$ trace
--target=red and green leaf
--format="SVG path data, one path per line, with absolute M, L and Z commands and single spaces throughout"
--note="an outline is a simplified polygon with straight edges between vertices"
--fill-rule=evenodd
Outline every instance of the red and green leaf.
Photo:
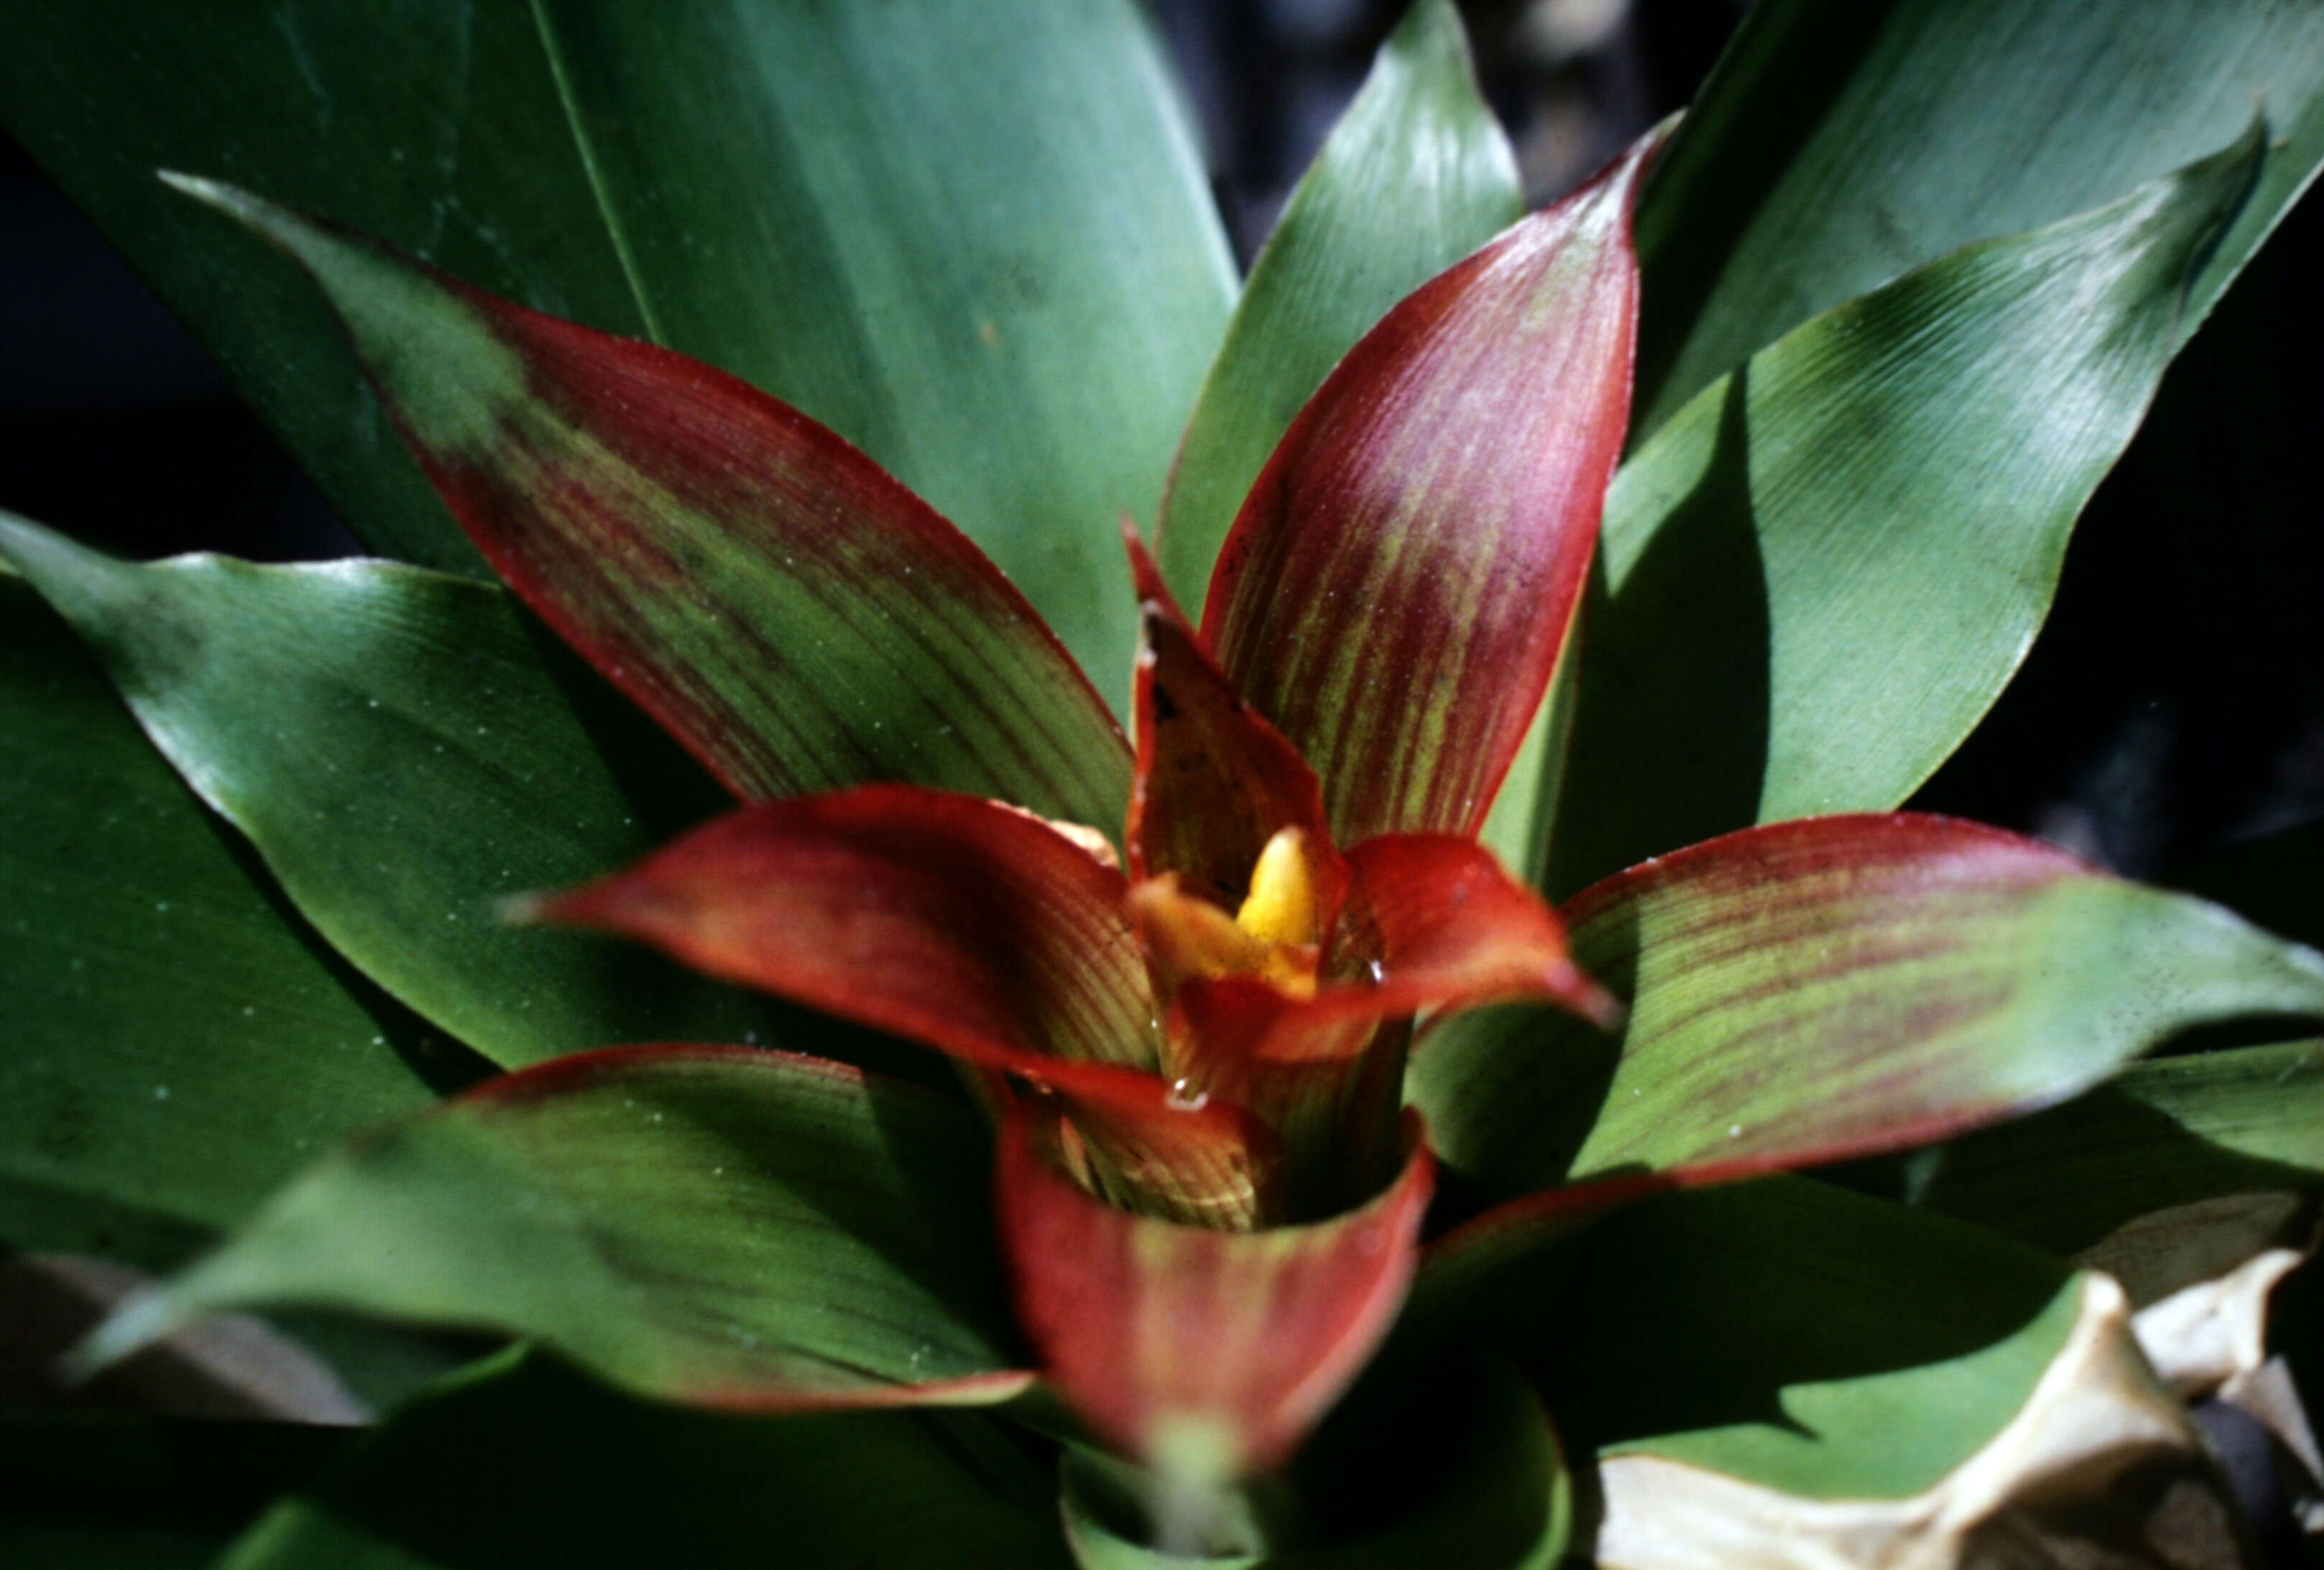
M 821 1060 L 740 1048 L 659 1047 L 585 1053 L 501 1078 L 314 1165 L 217 1251 L 115 1316 L 78 1354 L 85 1367 L 111 1362 L 196 1318 L 244 1307 L 300 1304 L 534 1337 L 626 1389 L 702 1406 L 764 1409 L 1001 1399 L 1024 1387 L 987 1243 L 984 1135 L 973 1111 L 926 1092 Z
M 1587 891 L 1565 907 L 1577 962 L 1631 1000 L 1628 1029 L 1610 1039 L 1547 1014 L 1508 1011 L 1455 1020 L 1415 1058 L 1411 1094 L 1430 1118 L 1443 1158 L 1501 1197 L 1548 1188 L 1518 1206 L 1539 1217 L 1598 1206 L 1653 1187 L 1710 1183 L 1932 1141 L 2073 1094 L 2180 1028 L 2245 1013 L 2324 1013 L 2324 956 L 2260 933 L 2218 908 L 2110 878 L 2050 847 L 1981 826 L 1916 815 L 1809 819 L 1743 831 L 1637 867 Z
M 1328 851 L 1330 841 L 1318 778 L 1290 742 L 1238 694 L 1185 620 L 1144 546 L 1132 535 L 1127 540 L 1141 606 L 1143 635 L 1135 682 L 1136 766 L 1126 842 L 1130 873 L 1135 879 L 1175 873 L 1185 891 L 1231 912 L 1243 898 L 1252 867 L 1270 836 L 1286 826 L 1305 831 L 1311 847 Z
M 1416 1123 L 1407 1123 L 1407 1157 L 1396 1181 L 1360 1208 L 1314 1224 L 1240 1233 L 1172 1224 L 1109 1206 L 1070 1181 L 1054 1163 L 1055 1120 L 1021 1114 L 1003 1127 L 998 1184 L 998 1219 L 1022 1324 L 1040 1353 L 1047 1377 L 1108 1444 L 1183 1476 L 1219 1482 L 1278 1465 L 1362 1366 L 1388 1328 L 1413 1273 L 1420 1221 L 1433 1189 L 1433 1166 Z
M 1538 707 L 1587 572 L 1602 502 L 1625 430 L 1636 309 L 1636 270 L 1628 236 L 1629 203 L 1653 143 L 1645 143 L 1566 202 L 1528 219 L 1411 295 L 1351 351 L 1292 426 L 1256 484 L 1220 553 L 1202 628 L 1239 692 L 1281 728 L 1322 776 L 1334 836 L 1343 845 L 1388 830 L 1476 831 Z
M 1268 1175 L 1272 1141 L 1231 1105 L 1179 1106 L 1159 1076 L 1155 1009 L 1142 952 L 1126 914 L 1122 876 L 1056 827 L 1005 805 L 908 786 L 870 786 L 744 809 L 699 829 L 626 871 L 538 905 L 538 915 L 647 940 L 691 965 L 936 1048 L 984 1071 L 1019 1076 L 1060 1096 L 1120 1181 L 1169 1213 L 1250 1218 Z
M 899 483 L 827 429 L 729 376 L 672 352 L 592 331 L 490 298 L 400 254 L 209 181 L 177 182 L 267 236 L 308 267 L 347 326 L 367 371 L 431 480 L 490 561 L 535 609 L 742 796 L 762 799 L 886 779 L 999 796 L 1075 821 L 1111 822 L 1126 794 L 1128 754 L 1103 703 L 1040 619 L 975 547 Z

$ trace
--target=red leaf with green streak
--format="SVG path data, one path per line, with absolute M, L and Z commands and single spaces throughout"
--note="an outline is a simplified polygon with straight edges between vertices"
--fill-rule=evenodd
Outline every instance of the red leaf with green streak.
M 1083 1129 L 1114 1162 L 1159 1183 L 1167 1173 L 1186 1214 L 1246 1214 L 1270 1162 L 1271 1139 L 1230 1104 L 1188 1109 L 1173 1104 L 1160 1077 L 1153 1002 L 1142 953 L 1125 913 L 1123 877 L 1046 822 L 995 802 L 907 786 L 869 786 L 743 809 L 697 830 L 624 872 L 538 905 L 540 916 L 642 938 L 693 966 L 928 1044 L 982 1069 L 1028 1077 L 1067 1100 Z
M 1003 798 L 1074 821 L 1111 825 L 1127 796 L 1129 753 L 1102 701 L 1030 606 L 968 540 L 873 463 L 828 429 L 742 383 L 678 354 L 596 332 L 498 300 L 382 246 L 208 181 L 175 180 L 279 243 L 312 273 L 345 322 L 382 399 L 449 507 L 498 571 L 562 636 L 651 713 L 742 797 L 764 799 L 889 779 Z
M 2263 934 L 2216 906 L 2114 879 L 2050 846 L 1969 822 L 1900 814 L 1808 819 L 1748 829 L 1646 863 L 1591 887 L 1564 907 L 1577 962 L 1632 1000 L 1627 1030 L 1610 1039 L 1543 1014 L 1506 1013 L 1455 1021 L 1416 1057 L 1411 1092 L 1431 1120 L 1443 1157 L 1498 1196 L 1546 1189 L 1474 1224 L 1477 1235 L 1607 1205 L 1653 1188 L 1721 1182 L 1833 1159 L 1921 1146 L 2080 1092 L 2181 1028 L 2240 1013 L 2324 1013 L 2324 957 Z
M 1150 556 L 1133 534 L 1128 541 L 1141 605 L 1143 641 L 1135 675 L 1136 767 L 1127 839 L 1131 874 L 1141 878 L 1167 872 L 1177 874 L 1184 891 L 1232 911 L 1243 898 L 1250 872 L 1268 837 L 1286 826 L 1305 829 L 1316 854 L 1329 852 L 1322 795 L 1315 773 L 1282 734 L 1240 697 L 1210 657 L 1176 605 Z
M 1039 1352 L 1048 1378 L 1108 1444 L 1169 1471 L 1214 1482 L 1269 1469 L 1283 1461 L 1367 1360 L 1391 1322 L 1413 1274 L 1420 1222 L 1433 1190 L 1433 1169 L 1416 1120 L 1406 1120 L 1406 1157 L 1395 1182 L 1360 1208 L 1314 1224 L 1235 1233 L 1170 1224 L 1104 1205 L 1062 1175 L 1053 1162 L 1056 1125 L 1037 1116 L 1016 1116 L 1003 1128 L 997 1184 L 998 1220 L 1023 1325 Z
M 1628 211 L 1650 141 L 1558 206 L 1525 220 L 1406 299 L 1351 350 L 1292 425 L 1245 503 L 1217 560 L 1202 629 L 1239 692 L 1281 728 L 1322 778 L 1332 826 L 1340 844 L 1398 830 L 1477 831 L 1541 701 L 1587 574 L 1604 494 L 1626 430 L 1637 293 Z

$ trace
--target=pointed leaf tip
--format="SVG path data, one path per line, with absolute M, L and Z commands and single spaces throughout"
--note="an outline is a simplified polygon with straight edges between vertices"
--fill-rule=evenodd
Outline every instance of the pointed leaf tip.
M 1333 835 L 1343 845 L 1390 831 L 1476 832 L 1541 705 L 1588 572 L 1605 494 L 1626 429 L 1638 289 L 1628 230 L 1631 199 L 1655 142 L 1650 135 L 1580 192 L 1518 224 L 1406 299 L 1351 350 L 1301 412 L 1259 477 L 1221 550 L 1203 615 L 1202 630 L 1239 691 L 1283 731 L 1322 776 Z
M 826 427 L 713 367 L 657 346 L 595 331 L 497 300 L 382 245 L 221 184 L 180 177 L 171 183 L 245 223 L 306 268 L 350 333 L 357 357 L 438 493 L 497 572 L 564 638 L 658 720 L 739 796 L 761 799 L 877 780 L 899 780 L 1017 801 L 1051 817 L 1099 824 L 1116 821 L 1128 791 L 1129 750 L 1104 703 L 1047 626 L 977 547 L 905 486 Z

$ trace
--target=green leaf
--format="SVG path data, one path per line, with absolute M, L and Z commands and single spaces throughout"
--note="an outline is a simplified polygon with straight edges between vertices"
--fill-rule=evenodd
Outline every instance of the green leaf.
M 1412 1405 L 1374 1410 L 1361 1432 L 1328 1431 L 1295 1466 L 1286 1491 L 1306 1509 L 1294 1544 L 1274 1551 L 1189 1558 L 1143 1546 L 1153 1538 L 1147 1484 L 1133 1468 L 1093 1451 L 1074 1447 L 1065 1455 L 1060 1505 L 1067 1540 L 1082 1570 L 1398 1570 L 1417 1565 L 1451 1570 L 1545 1570 L 1559 1562 L 1572 1523 L 1571 1489 L 1555 1435 L 1535 1391 L 1507 1365 L 1435 1369 Z M 1264 1490 L 1252 1513 L 1265 1515 Z M 1426 1445 L 1414 1445 L 1415 1433 L 1431 1436 Z
M 2140 1215 L 2232 1194 L 2324 1189 L 2324 1042 L 2302 1041 L 2175 1057 L 2135 1066 L 2094 1091 L 2053 1109 L 1905 1158 L 1893 1166 L 1895 1191 L 1912 1203 L 1984 1224 L 2061 1254 L 2080 1251 Z
M 2211 236 L 2239 209 L 2262 152 L 2257 127 L 2238 144 L 2107 208 L 2047 229 L 1962 251 L 1806 324 L 1704 391 L 1626 464 L 1609 495 L 1551 883 L 1558 891 L 1697 838 L 1759 820 L 1895 807 L 1941 762 L 1996 698 L 2046 615 L 2074 518 L 2135 430 L 2174 345 L 2185 284 Z
M 982 1419 L 963 1414 L 862 1413 L 761 1419 L 687 1412 L 625 1399 L 584 1381 L 538 1356 L 510 1360 L 403 1412 L 315 1483 L 264 1515 L 221 1563 L 222 1570 L 569 1570 L 570 1566 L 682 1565 L 692 1570 L 765 1570 L 765 1566 L 878 1565 L 883 1570 L 1065 1570 L 1053 1507 L 1033 1492 L 1028 1464 Z
M 1976 1229 L 1799 1178 L 1658 1198 L 1602 1223 L 1582 1244 L 1565 1311 L 1537 1340 L 1551 1401 L 1570 1439 L 1609 1454 L 1648 1453 L 1812 1498 L 1896 1498 L 1930 1488 L 2015 1418 L 2084 1315 L 2083 1282 L 2051 1258 Z
M 68 630 L 23 583 L 0 573 L 0 995 L 7 998 L 6 1049 L 0 1052 L 0 1239 L 14 1247 L 96 1253 L 149 1265 L 177 1262 L 194 1244 L 236 1222 L 300 1165 L 360 1127 L 428 1105 L 434 1084 L 470 1077 L 482 1066 L 427 1031 L 352 973 L 284 907 L 271 883 L 156 756 Z
M 700 1405 L 758 1409 L 1005 1399 L 1031 1377 L 1009 1371 L 1010 1332 L 985 1216 L 987 1149 L 981 1122 L 965 1106 L 817 1059 L 740 1048 L 660 1047 L 579 1054 L 499 1080 L 316 1164 L 220 1250 L 115 1315 L 76 1354 L 85 1367 L 101 1366 L 206 1314 L 263 1304 L 329 1307 L 409 1320 L 489 1328 L 536 1338 L 629 1389 Z
M 1545 1012 L 1507 1012 L 1454 1020 L 1415 1053 L 1407 1093 L 1427 1115 L 1438 1153 L 1498 1198 L 1585 1180 L 1620 1188 L 1711 1181 L 1928 1142 L 2079 1092 L 2179 1028 L 2238 1014 L 2324 1011 L 2324 956 L 2271 938 L 2218 908 L 2101 875 L 2053 848 L 1960 820 L 1896 815 L 1810 820 L 1745 831 L 1654 862 L 1595 887 L 1565 907 L 1575 962 L 1632 1003 L 1627 1030 L 1612 1038 Z M 1580 1191 L 1539 1196 L 1543 1208 L 1591 1200 Z
M 969 531 L 1056 623 L 1088 669 L 1126 687 L 1134 611 L 1112 531 L 1121 509 L 1148 513 L 1232 299 L 1232 271 L 1190 134 L 1141 15 L 1130 0 L 912 0 L 907 4 L 680 9 L 638 0 L 412 9 L 396 0 L 299 0 L 267 11 L 102 0 L 85 7 L 12 7 L 0 21 L 0 115 L 187 318 L 367 540 L 438 566 L 475 564 L 364 396 L 340 336 L 290 271 L 153 183 L 162 166 L 229 178 L 402 245 L 493 292 L 610 331 L 654 337 L 760 384 L 839 429 Z
M 1200 607 L 1214 558 L 1252 482 L 1298 411 L 1334 365 L 1397 300 L 1521 217 L 1525 208 L 1513 152 L 1477 86 L 1459 13 L 1450 0 L 1419 0 L 1383 45 L 1369 77 L 1295 189 L 1256 262 L 1185 434 L 1157 524 L 1157 552 L 1182 603 Z
M 586 675 L 559 680 L 505 594 L 457 578 L 379 561 L 263 568 L 217 557 L 189 557 L 149 567 L 120 563 L 0 513 L 0 557 L 14 562 L 89 641 L 152 738 L 202 798 L 250 837 L 301 913 L 364 972 L 411 1008 L 506 1067 L 622 1040 L 750 1038 L 774 1020 L 758 1000 L 649 956 L 570 934 L 510 927 L 494 914 L 498 900 L 600 874 L 645 853 L 694 808 L 724 799 L 706 787 L 689 797 L 671 782 L 700 780 L 681 756 L 637 725 L 594 733 L 568 690 L 587 704 Z
M 2182 342 L 2324 160 L 2324 13 L 2267 0 L 2106 0 L 2028 6 L 2019 0 L 1774 0 L 1752 7 L 1665 158 L 1641 207 L 1638 232 L 1646 283 L 1637 396 L 1639 438 L 1655 433 L 1704 386 L 1810 317 L 1966 244 L 2041 226 L 2114 199 L 2229 141 L 2260 108 L 2281 140 L 2269 148 L 2254 197 L 2192 282 L 2189 309 L 2174 330 Z

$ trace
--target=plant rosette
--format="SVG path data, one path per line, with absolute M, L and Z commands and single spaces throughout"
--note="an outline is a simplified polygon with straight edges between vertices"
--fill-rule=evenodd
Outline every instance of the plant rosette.
M 1567 199 L 1462 252 L 1513 189 L 1446 6 L 1418 7 L 1263 256 L 1183 446 L 1154 557 L 1123 525 L 1138 626 L 1128 739 L 1063 639 L 972 539 L 832 429 L 700 360 L 505 302 L 394 249 L 208 179 L 165 177 L 289 253 L 328 300 L 392 423 L 466 534 L 517 597 L 744 804 L 593 882 L 503 902 L 524 943 L 539 926 L 595 928 L 818 1012 L 800 1034 L 894 1059 L 829 1019 L 935 1048 L 958 1067 L 956 1088 L 756 1045 L 643 1044 L 491 1054 L 511 1070 L 314 1164 L 215 1251 L 120 1310 L 77 1354 L 95 1370 L 217 1312 L 298 1304 L 524 1336 L 633 1394 L 817 1427 L 853 1409 L 994 1407 L 1064 1444 L 1065 1540 L 1083 1562 L 1384 1563 L 1462 1543 L 1460 1563 L 1546 1564 L 1566 1550 L 1572 1501 L 1549 1411 L 1600 1454 L 1607 1564 L 1673 1565 L 1784 1499 L 1894 1499 L 1879 1530 L 1952 1543 L 2026 1487 L 2105 1482 L 2146 1455 L 2190 1453 L 2183 1411 L 2143 1381 L 2120 1290 L 1997 1234 L 1803 1182 L 1681 1193 L 1947 1140 L 2085 1092 L 2177 1029 L 2245 1013 L 2324 1014 L 2324 961 L 2201 902 L 2135 886 L 1998 829 L 1884 809 L 1763 822 L 1638 863 L 1553 906 L 1536 884 L 1643 833 L 1633 802 L 1549 825 L 1608 798 L 1589 748 L 1635 754 L 1640 720 L 1577 664 L 1593 596 L 1626 681 L 1654 640 L 1645 541 L 1680 540 L 1738 492 L 1776 520 L 1815 486 L 1916 485 L 1916 457 L 1875 443 L 1876 476 L 1790 471 L 1872 376 L 1911 423 L 1975 392 L 1987 359 L 2080 398 L 2070 428 L 1952 420 L 2010 505 L 2064 529 L 2144 408 L 2191 272 L 2252 191 L 2257 134 L 2083 216 L 1941 258 L 1794 330 L 1679 410 L 1625 466 L 1640 285 L 1631 217 L 1659 132 Z M 23 522 L 0 521 L 0 553 L 89 641 L 164 753 L 254 840 L 318 928 L 423 1011 L 486 1038 L 394 924 L 320 889 L 304 817 L 251 781 L 282 770 L 283 731 L 237 719 L 267 660 L 333 667 L 301 609 L 340 594 L 393 641 L 438 623 L 496 649 L 492 593 L 410 567 L 115 563 Z M 1286 340 L 1282 361 L 1320 360 L 1259 456 L 1224 414 L 1275 378 L 1267 330 L 1321 313 L 1297 282 L 1360 148 L 1431 101 L 1476 152 L 1470 200 L 1411 290 L 1337 355 Z M 1840 1343 L 1892 1316 L 1893 1355 L 1802 1353 L 1783 1304 L 1828 1278 Z M 1672 1334 L 1728 1349 L 1765 1390 L 1649 1370 Z M 1846 1441 L 1901 1399 L 1942 1416 L 1851 1473 Z M 1418 1420 L 1459 1436 L 1365 1500 L 1388 1436 Z M 553 1376 L 526 1363 L 413 1408 L 413 1434 L 466 1408 Z M 1029 1442 L 957 1412 L 948 1431 L 1005 1473 Z M 1546 1326 L 1647 1343 L 1616 1369 L 1541 1340 Z M 2101 1444 L 2051 1418 L 2059 1386 L 2122 1419 Z M 1703 1526 L 1675 1548 L 1646 1526 L 1663 1509 Z M 1198 623 L 1168 581 L 1209 566 Z

